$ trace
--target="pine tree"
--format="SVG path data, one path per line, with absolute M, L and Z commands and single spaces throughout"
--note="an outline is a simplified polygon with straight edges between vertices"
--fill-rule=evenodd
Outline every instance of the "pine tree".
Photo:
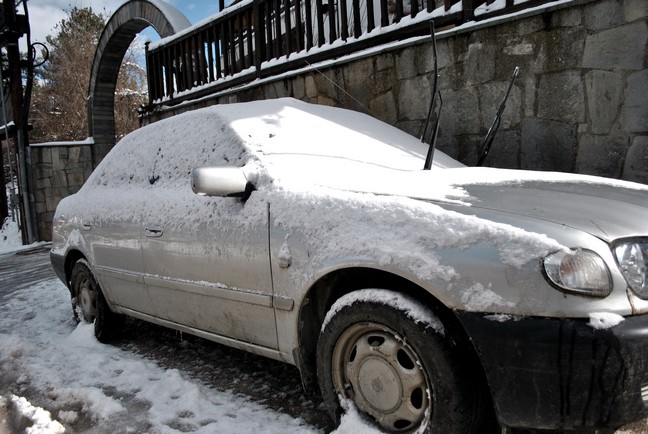
M 34 129 L 31 135 L 31 142 L 74 140 L 84 140 L 87 135 L 87 107 L 89 80 L 93 61 L 98 41 L 106 22 L 105 16 L 94 12 L 91 8 L 82 8 L 74 7 L 56 27 L 56 33 L 46 38 L 49 54 L 44 64 L 38 69 L 32 96 L 31 117 Z M 130 49 L 123 63 L 118 80 L 115 98 L 116 128 L 117 138 L 138 127 L 137 108 L 146 101 L 145 78 L 145 71 L 136 63 L 134 51 Z

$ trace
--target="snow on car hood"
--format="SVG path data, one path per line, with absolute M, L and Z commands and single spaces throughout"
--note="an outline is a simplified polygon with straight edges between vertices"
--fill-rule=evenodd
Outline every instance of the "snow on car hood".
M 469 207 L 493 210 L 498 212 L 529 217 L 569 226 L 583 231 L 609 242 L 619 238 L 635 236 L 645 236 L 648 232 L 646 217 L 648 213 L 648 187 L 644 185 L 597 177 L 563 173 L 537 172 L 488 168 L 448 168 L 436 167 L 429 171 L 417 170 L 413 171 L 392 169 L 369 164 L 350 161 L 332 161 L 330 168 L 318 158 L 318 164 L 305 164 L 305 157 L 285 156 L 271 158 L 275 164 L 269 168 L 280 166 L 280 172 L 290 174 L 281 180 L 288 184 L 305 183 L 349 191 L 398 196 L 431 201 L 461 204 Z M 295 167 L 287 171 L 285 165 Z
M 608 242 L 621 238 L 648 235 L 648 186 L 598 177 L 558 173 L 535 172 L 489 169 L 476 169 L 487 177 L 490 172 L 501 179 L 490 182 L 461 183 L 461 187 L 469 196 L 465 201 L 473 207 L 520 215 L 561 224 L 586 232 Z

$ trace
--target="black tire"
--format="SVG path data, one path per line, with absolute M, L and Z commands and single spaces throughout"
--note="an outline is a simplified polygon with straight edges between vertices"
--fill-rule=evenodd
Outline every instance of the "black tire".
M 434 314 L 413 298 L 387 290 L 361 290 L 343 297 L 331 308 L 320 334 L 317 349 L 317 374 L 324 401 L 337 423 L 347 402 L 341 401 L 351 400 L 359 412 L 386 432 L 481 433 L 486 432 L 481 414 L 478 387 L 469 379 L 469 370 L 462 366 L 463 361 L 446 330 Z
M 90 323 L 94 323 L 94 329 L 95 337 L 101 342 L 107 342 L 115 338 L 121 330 L 123 323 L 123 317 L 111 311 L 98 284 L 95 279 L 87 261 L 83 260 L 78 260 L 72 269 L 71 280 L 72 306 L 75 320 L 79 322 L 82 320 Z

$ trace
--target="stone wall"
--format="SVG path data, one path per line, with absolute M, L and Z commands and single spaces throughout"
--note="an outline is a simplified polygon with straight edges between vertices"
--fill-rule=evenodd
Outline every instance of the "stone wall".
M 29 147 L 31 160 L 32 176 L 34 191 L 34 206 L 39 240 L 44 241 L 51 240 L 52 221 L 56 207 L 61 199 L 77 192 L 92 172 L 93 168 L 92 159 L 91 144 L 84 144 L 49 146 L 38 145 Z
M 438 43 L 439 85 L 444 101 L 438 148 L 469 165 L 475 164 L 479 148 L 500 104 L 515 66 L 522 68 L 504 112 L 500 129 L 485 165 L 500 167 L 585 173 L 648 183 L 648 0 L 576 0 L 570 3 L 487 23 L 451 30 L 439 29 Z M 362 58 L 341 59 L 328 66 L 276 81 L 267 81 L 219 94 L 196 103 L 154 114 L 147 123 L 197 106 L 289 96 L 307 101 L 350 108 L 366 112 L 418 137 L 426 117 L 431 96 L 433 53 L 429 37 L 367 52 Z

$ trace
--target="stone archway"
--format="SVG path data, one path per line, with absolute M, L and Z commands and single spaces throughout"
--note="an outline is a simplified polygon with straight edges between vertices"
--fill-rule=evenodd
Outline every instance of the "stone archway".
M 102 159 L 115 143 L 114 100 L 114 96 L 119 70 L 126 51 L 137 34 L 147 27 L 152 26 L 162 38 L 170 36 L 192 25 L 183 14 L 173 7 L 160 0 L 130 0 L 123 4 L 112 16 L 107 23 L 99 40 L 92 67 L 89 86 L 88 115 L 88 126 L 89 136 L 94 139 L 92 157 L 94 166 Z

